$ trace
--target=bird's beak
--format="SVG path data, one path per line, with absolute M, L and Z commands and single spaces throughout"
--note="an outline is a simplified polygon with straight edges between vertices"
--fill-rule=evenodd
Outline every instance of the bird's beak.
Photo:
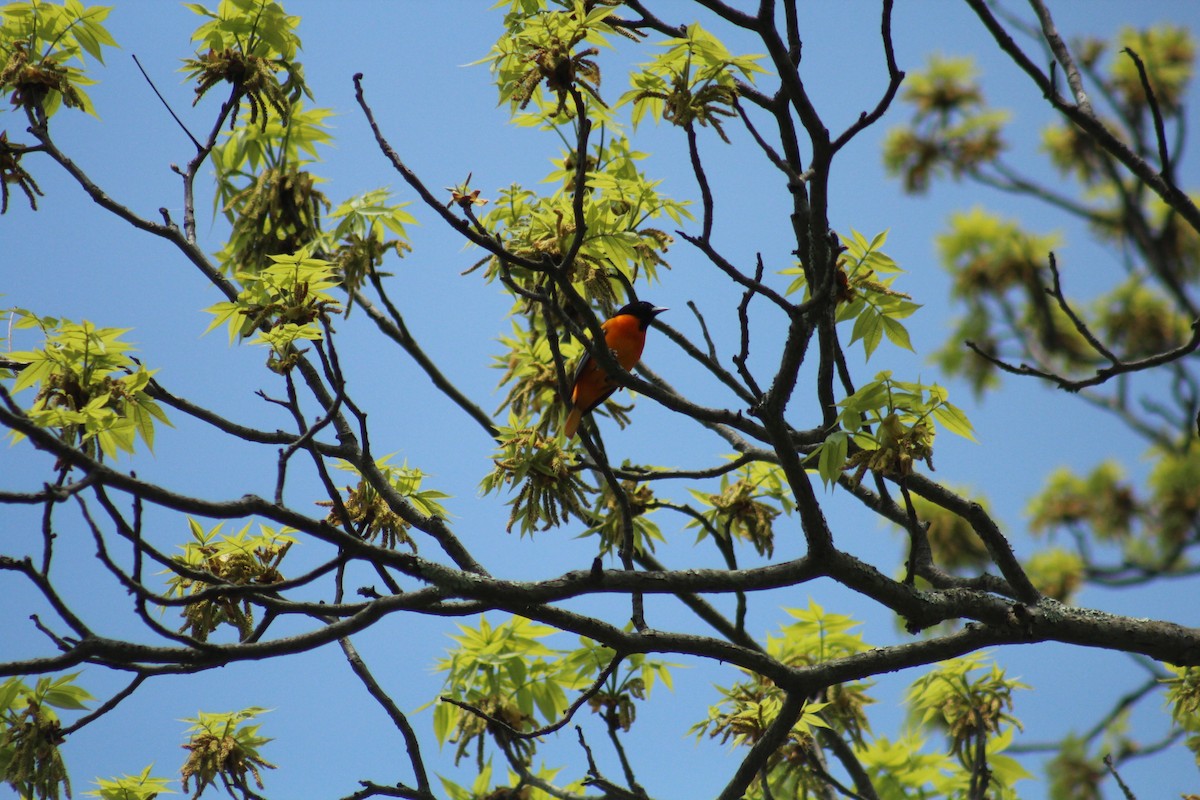
M 652 315 L 655 316 L 669 310 L 667 307 L 654 307 L 652 310 Z

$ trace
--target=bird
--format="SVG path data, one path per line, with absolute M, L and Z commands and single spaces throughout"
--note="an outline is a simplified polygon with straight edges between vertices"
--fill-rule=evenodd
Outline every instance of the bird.
M 635 301 L 624 306 L 613 316 L 601 325 L 606 345 L 624 370 L 631 371 L 640 359 L 644 347 L 647 330 L 652 320 L 659 314 L 669 309 L 643 301 Z M 619 387 L 601 365 L 594 360 L 589 353 L 585 353 L 574 373 L 571 394 L 571 408 L 563 429 L 568 440 L 574 437 L 583 414 L 591 411 L 601 404 Z

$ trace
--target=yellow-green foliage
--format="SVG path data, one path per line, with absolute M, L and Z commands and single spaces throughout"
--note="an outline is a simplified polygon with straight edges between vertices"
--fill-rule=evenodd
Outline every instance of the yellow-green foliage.
M 154 373 L 128 355 L 134 347 L 121 339 L 128 329 L 100 328 L 90 322 L 74 323 L 69 320 L 39 317 L 20 308 L 10 311 L 14 329 L 38 329 L 44 338 L 43 346 L 37 350 L 9 352 L 7 358 L 26 365 L 17 374 L 12 391 L 36 388 L 36 395 L 26 413 L 35 424 L 52 430 L 67 444 L 81 447 L 89 456 L 115 458 L 118 452 L 134 453 L 136 439 L 140 438 L 149 449 L 153 448 L 156 422 L 170 424 L 165 414 L 146 390 Z M 20 433 L 11 432 L 15 442 L 24 438 Z
M 536 749 L 537 739 L 511 737 L 511 731 L 526 732 L 557 722 L 570 704 L 567 693 L 589 688 L 616 653 L 584 638 L 576 650 L 554 650 L 543 641 L 557 630 L 517 616 L 495 626 L 481 615 L 477 628 L 459 624 L 460 635 L 453 636 L 457 646 L 437 664 L 437 671 L 445 673 L 445 698 L 437 704 L 434 714 L 434 730 L 439 742 L 456 744 L 456 762 L 475 749 L 477 766 L 483 768 L 486 733 L 500 736 L 517 752 L 529 757 Z M 627 730 L 635 719 L 634 701 L 644 699 L 658 679 L 671 688 L 670 665 L 634 653 L 623 660 L 606 682 L 590 695 L 588 706 L 618 728 Z
M 321 501 L 317 504 L 330 508 L 328 522 L 351 529 L 361 538 L 372 541 L 378 539 L 381 546 L 392 549 L 402 544 L 416 552 L 417 544 L 408 533 L 411 524 L 392 508 L 388 501 L 353 465 L 343 461 L 338 463 L 339 468 L 359 476 L 360 480 L 355 487 L 345 487 L 340 506 L 332 501 Z M 398 466 L 388 463 L 392 456 L 388 455 L 376 460 L 376 467 L 392 489 L 420 515 L 444 518 L 449 514 L 439 501 L 450 496 L 438 490 L 421 488 L 426 476 L 421 470 L 404 465 Z
M 530 428 L 503 427 L 499 429 L 499 447 L 493 461 L 494 467 L 481 483 L 481 490 L 487 494 L 505 487 L 520 486 L 517 495 L 510 503 L 512 510 L 507 528 L 510 533 L 519 522 L 519 532 L 524 535 L 558 526 L 572 515 L 586 521 L 588 503 L 585 495 L 591 489 L 571 466 L 571 460 L 562 437 L 550 438 Z
M 790 514 L 794 507 L 785 482 L 777 466 L 761 462 L 752 462 L 738 468 L 735 480 L 727 473 L 721 477 L 720 492 L 712 493 L 689 490 L 702 507 L 701 518 L 688 523 L 688 528 L 698 528 L 697 542 L 710 534 L 730 543 L 736 538 L 749 542 L 760 555 L 771 557 L 774 549 L 774 520 L 782 513 Z
M 932 179 L 946 172 L 957 179 L 996 159 L 1007 148 L 1002 133 L 1009 114 L 986 107 L 974 64 L 970 59 L 933 56 L 925 70 L 908 73 L 905 82 L 904 97 L 915 108 L 912 125 L 890 129 L 884 144 L 884 162 L 889 172 L 902 176 L 907 190 L 916 193 L 926 192 Z
M 284 580 L 278 568 L 295 540 L 292 536 L 260 524 L 258 536 L 249 534 L 252 524 L 248 523 L 232 536 L 221 534 L 222 522 L 205 531 L 196 520 L 188 519 L 192 540 L 183 546 L 183 555 L 173 557 L 175 562 L 186 570 L 186 574 L 172 573 L 167 582 L 169 595 L 186 598 L 221 585 L 240 586 L 269 585 Z M 213 590 L 203 597 L 187 603 L 182 610 L 184 622 L 180 630 L 204 642 L 220 625 L 230 625 L 237 630 L 239 638 L 244 641 L 252 635 L 254 622 L 252 606 L 244 596 L 217 593 Z
M 201 47 L 195 58 L 185 60 L 183 70 L 195 84 L 196 104 L 216 84 L 224 82 L 232 86 L 232 98 L 238 105 L 244 98 L 251 108 L 250 124 L 266 125 L 270 109 L 286 124 L 291 106 L 303 95 L 311 95 L 304 80 L 302 65 L 295 60 L 301 42 L 294 32 L 300 21 L 300 17 L 287 15 L 280 4 L 269 0 L 221 0 L 215 12 L 198 3 L 185 3 L 185 7 L 210 20 L 196 29 L 191 39 Z M 235 104 L 230 123 L 231 131 L 237 124 L 237 109 Z M 281 72 L 287 76 L 282 83 L 275 74 Z
M 816 461 L 822 480 L 827 484 L 836 483 L 843 471 L 854 471 L 855 480 L 860 480 L 867 470 L 901 478 L 911 473 L 916 463 L 932 459 L 936 423 L 950 432 L 974 441 L 973 428 L 961 409 L 947 401 L 947 391 L 940 386 L 894 380 L 889 370 L 878 373 L 875 380 L 862 386 L 852 395 L 839 402 L 838 429 L 829 435 L 809 458 Z M 856 447 L 855 453 L 849 454 L 851 441 Z
M 61 790 L 69 798 L 71 794 L 70 781 L 59 747 L 64 741 L 61 722 L 54 709 L 82 710 L 93 695 L 74 683 L 80 673 L 73 673 L 56 678 L 40 677 L 32 688 L 18 678 L 11 678 L 0 684 L 0 782 L 8 785 L 21 796 L 43 800 L 59 800 Z
M 274 765 L 264 759 L 258 749 L 272 740 L 258 735 L 259 724 L 246 724 L 268 710 L 256 707 L 251 707 L 237 712 L 219 713 L 199 712 L 196 718 L 183 720 L 192 723 L 187 732 L 191 735 L 188 743 L 182 746 L 190 753 L 181 769 L 183 791 L 188 791 L 191 779 L 196 781 L 195 797 L 199 797 L 207 787 L 216 785 L 217 779 L 232 798 L 236 796 L 233 789 L 241 791 L 243 797 L 250 797 L 248 778 L 253 777 L 256 787 L 260 790 L 264 788 L 260 769 L 275 769 Z
M 70 63 L 86 64 L 85 54 L 103 65 L 103 48 L 118 45 L 102 23 L 111 11 L 110 7 L 84 5 L 78 0 L 67 0 L 59 4 L 34 0 L 30 2 L 8 2 L 0 10 L 0 93 L 10 96 L 12 104 L 27 109 L 43 122 L 62 106 L 77 108 L 95 116 L 91 101 L 82 87 L 95 83 L 80 67 Z

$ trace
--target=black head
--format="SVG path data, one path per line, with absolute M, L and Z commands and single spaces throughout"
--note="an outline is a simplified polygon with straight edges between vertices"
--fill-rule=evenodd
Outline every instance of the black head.
M 637 318 L 640 322 L 643 329 L 647 328 L 655 316 L 669 309 L 662 307 L 657 307 L 650 303 L 645 301 L 637 301 L 628 304 L 621 308 L 615 316 L 627 315 L 631 315 Z

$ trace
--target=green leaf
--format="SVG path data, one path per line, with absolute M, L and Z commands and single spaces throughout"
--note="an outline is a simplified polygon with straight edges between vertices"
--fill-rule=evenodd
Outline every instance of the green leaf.
M 19 392 L 24 389 L 44 382 L 52 375 L 55 364 L 54 360 L 43 353 L 16 352 L 8 354 L 10 359 L 28 364 L 19 373 L 13 387 L 13 393 Z
M 126 775 L 118 779 L 98 779 L 96 782 L 98 789 L 85 792 L 85 795 L 97 797 L 103 800 L 154 800 L 158 795 L 176 793 L 168 787 L 170 779 L 150 776 L 153 765 L 148 765 L 138 776 Z
M 949 431 L 972 441 L 976 441 L 972 425 L 964 413 L 957 407 L 947 402 L 943 402 L 934 409 L 932 413 L 936 421 Z
M 438 777 L 448 797 L 452 800 L 473 800 L 476 796 L 474 793 L 443 776 L 439 775 Z
M 14 677 L 6 680 L 0 684 L 0 714 L 7 710 L 14 708 L 17 698 L 22 694 L 29 690 L 20 679 Z
M 818 472 L 823 482 L 827 487 L 836 484 L 840 477 L 847 457 L 848 447 L 848 434 L 843 431 L 835 431 L 828 436 L 819 451 Z
M 75 672 L 52 679 L 43 679 L 39 681 L 37 693 L 41 701 L 56 708 L 72 710 L 85 710 L 87 701 L 95 698 L 83 687 L 74 685 L 74 681 L 81 673 Z
M 856 320 L 852 330 L 851 344 L 862 339 L 866 357 L 868 360 L 882 339 L 883 332 L 881 324 L 881 317 L 877 314 L 865 310 Z
M 913 352 L 913 349 L 909 335 L 905 326 L 895 319 L 887 316 L 881 317 L 884 333 L 893 344 Z
M 434 707 L 433 722 L 434 733 L 440 746 L 444 744 L 452 731 L 457 715 L 457 708 L 449 703 L 440 702 Z

